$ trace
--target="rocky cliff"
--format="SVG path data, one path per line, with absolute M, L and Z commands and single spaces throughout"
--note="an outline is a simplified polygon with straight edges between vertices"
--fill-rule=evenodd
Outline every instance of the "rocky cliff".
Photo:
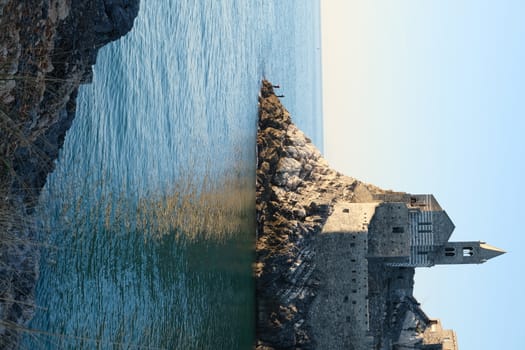
M 333 205 L 338 198 L 351 202 L 371 198 L 372 194 L 384 192 L 378 188 L 344 175 L 330 168 L 315 146 L 291 121 L 288 111 L 284 108 L 275 94 L 271 83 L 263 81 L 259 103 L 259 118 L 257 142 L 258 156 L 256 191 L 257 224 L 256 263 L 255 270 L 257 294 L 257 349 L 312 349 L 316 347 L 307 319 L 309 310 L 323 277 L 317 275 L 314 260 L 315 252 L 312 248 L 312 238 L 319 233 L 331 212 Z
M 48 175 L 52 170 L 65 136 L 75 115 L 76 97 L 79 85 L 90 81 L 99 48 L 129 32 L 139 9 L 139 0 L 0 0 L 0 197 L 0 343 L 0 348 L 16 347 L 19 326 L 27 322 L 31 317 L 33 309 L 33 292 L 37 271 L 38 252 L 33 240 L 32 208 Z
M 257 143 L 258 158 L 256 184 L 256 200 L 257 230 L 255 271 L 257 303 L 256 326 L 256 349 L 393 349 L 400 344 L 409 344 L 415 348 L 421 343 L 421 335 L 430 322 L 412 296 L 414 268 L 389 267 L 380 262 L 368 261 L 365 253 L 351 252 L 352 243 L 345 249 L 321 247 L 318 239 L 328 218 L 332 215 L 337 203 L 370 203 L 375 196 L 391 192 L 362 182 L 331 169 L 314 145 L 292 122 L 289 114 L 275 94 L 271 82 L 263 81 L 259 101 L 259 117 Z M 334 279 L 349 279 L 343 271 L 354 272 L 351 264 L 365 266 L 367 287 L 366 304 L 361 319 L 340 314 L 337 308 L 326 310 L 333 298 L 346 307 L 354 307 L 346 296 L 350 291 L 337 295 L 338 291 L 332 289 Z M 368 323 L 363 337 L 357 338 L 343 334 L 349 329 L 363 327 L 364 322 Z M 327 276 L 319 266 L 331 259 L 328 263 L 335 267 L 333 275 Z M 326 324 L 334 324 L 332 317 L 339 317 L 344 321 L 328 330 Z M 350 266 L 339 268 L 337 264 L 346 264 L 345 258 Z M 347 260 L 348 256 L 361 257 Z M 322 320 L 318 313 L 329 319 Z M 355 280 L 346 284 L 350 287 Z M 354 308 L 363 308 L 362 304 Z

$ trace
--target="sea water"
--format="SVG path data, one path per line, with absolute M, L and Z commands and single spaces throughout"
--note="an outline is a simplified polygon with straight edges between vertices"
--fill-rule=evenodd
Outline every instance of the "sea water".
M 252 274 L 255 234 L 255 154 L 258 92 L 263 77 L 279 85 L 277 91 L 296 122 L 318 146 L 322 145 L 319 0 L 260 0 L 182 1 L 144 0 L 133 30 L 126 37 L 103 48 L 98 57 L 92 84 L 83 86 L 79 91 L 77 115 L 58 160 L 43 192 L 39 210 L 42 227 L 42 258 L 37 293 L 37 311 L 22 344 L 27 349 L 249 349 L 254 344 L 255 294 Z

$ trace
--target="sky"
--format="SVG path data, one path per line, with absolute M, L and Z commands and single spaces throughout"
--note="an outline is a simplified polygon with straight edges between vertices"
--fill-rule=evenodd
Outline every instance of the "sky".
M 441 319 L 444 327 L 456 330 L 460 350 L 522 349 L 522 316 L 525 312 L 523 293 L 525 280 L 523 211 L 522 204 L 525 193 L 521 180 L 525 178 L 525 15 L 525 1 L 417 0 L 401 0 L 391 1 L 321 0 L 324 149 L 325 157 L 334 168 L 346 174 L 387 189 L 416 193 L 432 193 L 454 222 L 456 228 L 450 239 L 456 241 L 485 241 L 508 252 L 481 265 L 443 266 L 417 269 L 414 294 L 429 317 Z

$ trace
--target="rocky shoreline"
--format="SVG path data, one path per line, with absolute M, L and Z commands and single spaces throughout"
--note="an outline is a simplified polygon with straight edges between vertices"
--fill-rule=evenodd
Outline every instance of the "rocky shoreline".
M 102 46 L 121 37 L 130 31 L 139 9 L 139 0 L 104 0 L 82 1 L 60 0 L 0 0 L 0 191 L 0 292 L 0 349 L 15 348 L 24 325 L 31 319 L 34 309 L 34 288 L 38 273 L 38 246 L 34 241 L 33 207 L 49 174 L 54 168 L 54 163 L 63 144 L 65 135 L 75 116 L 76 98 L 79 85 L 90 82 L 98 51 Z
M 326 232 L 329 220 L 336 221 L 342 214 L 335 215 L 335 209 L 380 203 L 378 198 L 405 194 L 385 190 L 344 175 L 331 168 L 310 140 L 292 123 L 289 112 L 283 107 L 270 82 L 263 80 L 259 100 L 259 115 L 257 141 L 256 204 L 257 227 L 255 275 L 256 285 L 256 350 L 281 349 L 396 349 L 398 345 L 420 348 L 426 333 L 436 321 L 429 318 L 421 309 L 413 294 L 415 268 L 389 266 L 380 259 L 371 258 L 367 252 L 367 237 L 344 233 L 339 235 Z M 343 209 L 342 213 L 349 213 L 349 209 Z M 363 297 L 356 302 L 358 294 Z
M 257 142 L 258 158 L 256 192 L 257 230 L 255 275 L 257 299 L 257 332 L 256 349 L 316 349 L 316 343 L 307 320 L 309 311 L 322 279 L 318 274 L 314 262 L 313 237 L 321 232 L 322 227 L 331 213 L 336 200 L 360 201 L 374 193 L 383 193 L 381 189 L 364 183 L 333 170 L 310 140 L 292 123 L 289 112 L 283 107 L 270 82 L 263 80 L 259 102 L 259 118 Z

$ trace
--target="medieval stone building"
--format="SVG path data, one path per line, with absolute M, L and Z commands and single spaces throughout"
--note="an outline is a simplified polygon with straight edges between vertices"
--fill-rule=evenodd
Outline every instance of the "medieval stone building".
M 448 242 L 455 227 L 448 215 L 440 206 L 433 195 L 414 195 L 402 193 L 374 195 L 376 199 L 382 202 L 370 224 L 369 234 L 373 242 L 376 242 L 375 250 L 369 251 L 370 256 L 397 260 L 388 263 L 393 266 L 420 267 L 428 267 L 438 264 L 479 264 L 506 252 L 480 241 L 466 242 Z M 397 242 L 403 249 L 391 249 L 391 242 Z
M 320 235 L 316 237 L 316 252 L 315 265 L 325 279 L 325 283 L 311 309 L 309 321 L 313 328 L 322 330 L 313 334 L 321 346 L 332 349 L 347 348 L 356 349 L 424 349 L 457 350 L 455 332 L 442 329 L 440 322 L 427 317 L 412 296 L 413 278 L 413 267 L 428 267 L 438 264 L 479 264 L 506 252 L 480 241 L 464 242 L 448 242 L 455 227 L 447 214 L 432 195 L 418 195 L 388 192 L 373 195 L 370 201 L 357 203 L 340 201 L 334 204 L 333 211 L 327 220 Z M 384 329 L 397 330 L 386 335 Z M 373 328 L 378 324 L 385 324 L 384 328 Z M 374 272 L 380 277 L 374 278 Z M 407 277 L 411 270 L 412 276 Z

